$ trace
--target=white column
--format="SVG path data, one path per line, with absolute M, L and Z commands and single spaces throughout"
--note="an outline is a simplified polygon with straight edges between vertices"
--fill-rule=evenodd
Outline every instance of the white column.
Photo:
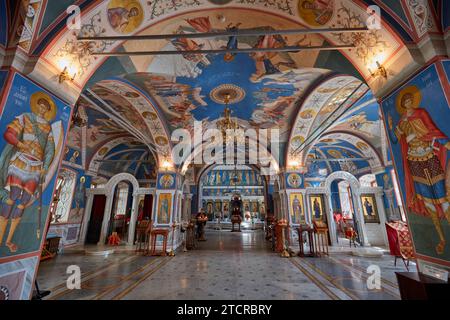
M 94 194 L 88 191 L 90 191 L 91 190 L 87 190 L 87 199 L 85 204 L 83 221 L 82 223 L 80 235 L 78 241 L 79 244 L 83 245 L 85 242 L 86 235 L 92 211 L 92 209 Z
M 108 193 L 106 196 L 106 202 L 103 219 L 101 231 L 100 238 L 99 242 L 96 244 L 100 245 L 104 245 L 106 240 L 109 222 L 111 217 L 112 204 L 114 196 L 114 194 Z
M 133 192 L 133 197 L 131 215 L 129 228 L 128 233 L 128 245 L 133 245 L 134 243 L 134 237 L 136 226 L 137 214 L 137 210 L 139 198 L 139 194 L 137 192 Z
M 385 246 L 388 246 L 388 239 L 385 225 L 386 221 L 386 217 L 384 204 L 382 196 L 383 196 L 383 191 L 380 191 L 375 194 L 377 207 L 378 209 L 378 213 L 380 221 L 380 232 L 382 233 Z
M 331 191 L 327 190 L 326 194 L 323 195 L 327 198 L 327 201 L 323 201 L 327 204 L 327 208 L 325 208 L 327 213 L 327 217 L 329 232 L 331 240 L 331 244 L 334 245 L 338 245 L 336 228 L 336 224 L 333 217 L 333 206 L 332 202 Z

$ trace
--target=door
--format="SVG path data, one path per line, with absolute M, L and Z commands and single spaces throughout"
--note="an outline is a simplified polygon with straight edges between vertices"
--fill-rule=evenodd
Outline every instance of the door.
M 150 220 L 152 216 L 153 197 L 152 195 L 146 194 L 144 198 L 143 217 L 143 219 L 148 219 Z
M 97 244 L 100 238 L 100 234 L 101 232 L 104 213 L 106 202 L 106 195 L 94 195 L 93 203 L 91 213 L 91 217 L 89 222 L 87 234 L 86 239 L 86 244 Z

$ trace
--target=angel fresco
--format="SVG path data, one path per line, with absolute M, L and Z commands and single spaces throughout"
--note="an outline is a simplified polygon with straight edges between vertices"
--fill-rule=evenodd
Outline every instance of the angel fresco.
M 3 136 L 7 143 L 2 152 L 0 158 L 0 197 L 1 201 L 0 216 L 0 246 L 2 246 L 7 224 L 11 219 L 11 225 L 5 243 L 12 254 L 18 250 L 18 245 L 13 242 L 15 233 L 21 221 L 25 209 L 38 194 L 42 198 L 42 190 L 45 177 L 55 155 L 55 146 L 53 130 L 51 122 L 56 116 L 57 108 L 52 98 L 44 92 L 36 92 L 31 96 L 30 101 L 31 112 L 23 113 L 17 116 L 7 126 Z M 38 238 L 40 237 L 38 227 Z
M 279 61 L 276 65 L 272 63 L 271 59 L 280 54 L 277 52 L 256 52 L 249 55 L 255 60 L 255 65 L 256 69 L 255 73 L 251 77 L 250 81 L 256 82 L 260 80 L 263 76 L 268 75 L 279 73 L 281 72 L 279 68 L 280 65 L 284 65 L 290 67 L 294 67 L 295 63 L 292 61 Z M 260 36 L 257 42 L 254 46 L 254 48 L 277 48 L 285 46 L 285 40 L 281 36 L 273 35 L 263 35 L 265 36 Z
M 398 93 L 396 104 L 397 111 L 402 117 L 394 128 L 392 115 L 388 115 L 388 124 L 391 141 L 400 144 L 405 178 L 406 207 L 416 214 L 431 218 L 440 241 L 435 248 L 437 254 L 443 254 L 446 242 L 441 223 L 441 219 L 446 219 L 450 224 L 450 210 L 445 181 L 447 161 L 447 150 L 450 150 L 450 143 L 448 138 L 436 125 L 426 109 L 420 107 L 421 93 L 417 86 L 408 86 Z

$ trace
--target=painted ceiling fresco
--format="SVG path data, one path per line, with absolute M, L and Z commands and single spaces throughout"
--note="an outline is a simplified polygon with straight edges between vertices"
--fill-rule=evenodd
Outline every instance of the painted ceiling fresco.
M 75 82 L 84 88 L 83 94 L 96 106 L 85 109 L 92 113 L 101 109 L 106 115 L 100 114 L 88 116 L 99 120 L 89 120 L 87 151 L 88 165 L 100 169 L 88 161 L 105 157 L 98 152 L 106 146 L 109 151 L 119 143 L 106 138 L 114 135 L 119 139 L 133 137 L 151 149 L 160 162 L 171 154 L 170 132 L 178 128 L 192 129 L 195 119 L 211 127 L 223 116 L 225 106 L 221 94 L 225 91 L 233 94 L 230 104 L 231 116 L 236 118 L 241 126 L 259 129 L 281 128 L 282 159 L 287 154 L 285 164 L 294 159 L 304 163 L 310 148 L 325 135 L 333 132 L 350 135 L 370 145 L 370 149 L 380 154 L 380 122 L 376 105 L 367 85 L 362 80 L 369 77 L 367 66 L 379 60 L 386 61 L 398 53 L 402 45 L 387 27 L 364 33 L 331 33 L 300 35 L 246 37 L 186 38 L 183 34 L 236 30 L 263 30 L 331 27 L 333 28 L 365 26 L 365 9 L 348 0 L 274 1 L 235 0 L 231 1 L 139 1 L 109 0 L 87 7 L 83 1 L 82 27 L 79 35 L 99 36 L 145 34 L 178 34 L 177 38 L 152 41 L 90 41 L 82 43 L 75 41 L 76 32 L 63 32 L 42 55 L 46 62 L 59 67 L 70 62 L 69 68 L 79 70 Z M 235 48 L 274 48 L 288 45 L 317 46 L 328 44 L 354 44 L 356 48 L 337 51 L 306 51 L 283 53 L 157 55 L 102 58 L 93 56 L 94 52 L 118 51 L 185 50 Z M 70 146 L 79 148 L 80 130 L 74 129 L 69 142 Z M 54 11 L 46 14 L 41 30 L 48 26 L 60 8 L 55 6 Z M 391 10 L 400 16 L 400 8 L 396 6 Z M 131 13 L 126 18 L 118 13 L 125 12 Z
M 224 30 L 228 28 L 251 29 L 272 27 L 283 29 L 303 27 L 307 28 L 328 27 L 357 27 L 365 25 L 367 14 L 365 8 L 347 0 L 305 1 L 270 1 L 236 0 L 226 5 L 233 7 L 216 6 L 208 0 L 182 1 L 134 1 L 134 6 L 129 8 L 129 2 L 122 0 L 101 1 L 97 6 L 91 6 L 82 16 L 81 35 L 116 35 L 201 32 Z M 93 41 L 81 47 L 75 40 L 76 34 L 66 31 L 45 54 L 45 59 L 58 64 L 60 60 L 69 59 L 80 72 L 78 82 L 82 85 L 103 61 L 91 53 L 114 50 L 121 47 L 127 50 L 135 50 L 139 48 L 147 50 L 173 49 L 182 50 L 200 48 L 220 48 L 224 46 L 236 46 L 235 42 L 229 39 L 203 40 L 196 41 L 179 38 L 173 41 L 141 41 L 137 42 L 129 41 L 125 43 L 121 41 Z M 382 28 L 371 32 L 347 34 L 343 33 L 331 33 L 322 35 L 277 37 L 271 36 L 263 40 L 256 38 L 239 38 L 239 47 L 246 47 L 296 45 L 317 45 L 326 42 L 345 45 L 352 43 L 356 45 L 356 49 L 347 49 L 342 51 L 363 74 L 369 76 L 366 66 L 378 59 L 391 57 L 400 47 L 401 43 L 389 32 L 390 28 Z M 172 57 L 169 70 L 163 67 L 169 64 L 160 57 L 151 60 L 163 60 L 150 67 L 148 57 L 133 57 L 136 64 L 147 64 L 147 68 L 136 68 L 140 72 L 149 72 L 159 73 L 177 69 L 177 76 L 191 76 L 196 74 L 199 68 L 195 68 L 200 63 L 207 65 L 209 59 L 202 55 L 186 56 L 188 62 Z M 312 67 L 311 61 L 317 58 L 318 52 L 312 53 L 302 53 L 279 54 L 271 58 L 283 63 L 285 67 Z M 133 9 L 134 14 L 127 19 L 120 16 L 118 12 Z M 176 18 L 166 19 L 174 13 L 178 14 Z M 262 74 L 260 69 L 255 73 L 255 77 Z M 212 17 L 208 20 L 203 18 Z
M 232 62 L 225 62 L 222 56 L 217 55 L 211 59 L 211 64 L 203 68 L 201 73 L 195 78 L 181 77 L 175 78 L 167 75 L 142 73 L 138 74 L 128 75 L 124 78 L 138 85 L 145 90 L 155 98 L 168 119 L 171 129 L 182 128 L 192 128 L 194 120 L 213 122 L 223 116 L 225 105 L 222 101 L 223 97 L 219 92 L 230 92 L 234 97 L 229 105 L 233 117 L 237 117 L 241 126 L 267 129 L 275 127 L 286 130 L 287 125 L 286 118 L 291 118 L 297 109 L 294 104 L 308 86 L 319 77 L 329 72 L 328 70 L 307 68 L 299 70 L 291 70 L 262 76 L 256 81 L 250 80 L 256 69 L 254 62 L 248 55 L 238 53 Z
M 305 153 L 304 148 L 322 135 L 331 126 L 360 98 L 368 91 L 368 87 L 359 80 L 350 76 L 336 76 L 320 84 L 313 92 L 309 94 L 305 101 L 302 105 L 291 132 L 290 143 L 288 147 L 288 162 L 296 160 L 298 162 L 304 161 Z
M 148 180 L 156 178 L 156 161 L 145 145 L 138 141 L 130 141 L 128 142 L 122 143 L 110 149 L 101 160 L 98 170 L 99 174 L 107 177 L 111 177 L 116 174 L 125 172 L 133 175 L 139 180 Z

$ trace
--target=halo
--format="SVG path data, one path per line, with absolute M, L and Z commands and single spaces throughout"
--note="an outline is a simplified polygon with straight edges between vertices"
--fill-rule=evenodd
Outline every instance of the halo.
M 403 97 L 405 94 L 409 94 L 413 95 L 413 100 L 414 98 L 413 104 L 413 108 L 418 108 L 421 101 L 421 95 L 420 91 L 418 87 L 414 85 L 405 88 L 401 90 L 397 96 L 396 101 L 396 108 L 398 113 L 400 114 L 404 114 L 406 110 L 406 108 L 401 105 L 401 101 Z
M 57 110 L 56 106 L 52 98 L 47 94 L 39 91 L 32 94 L 30 100 L 30 104 L 31 110 L 34 114 L 38 115 L 38 102 L 41 98 L 42 99 L 46 100 L 49 104 L 50 106 L 50 110 L 45 113 L 44 117 L 46 121 L 50 121 L 55 118 Z

